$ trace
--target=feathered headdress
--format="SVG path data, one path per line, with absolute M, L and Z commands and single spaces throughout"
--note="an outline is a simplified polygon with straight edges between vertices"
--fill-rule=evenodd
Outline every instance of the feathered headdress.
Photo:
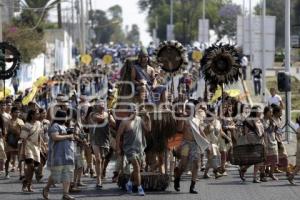
M 16 71 L 19 69 L 21 57 L 19 52 L 16 47 L 6 42 L 1 42 L 0 45 L 0 68 L 0 79 L 3 80 L 8 79 L 16 75 Z M 10 68 L 9 66 L 7 70 L 6 68 L 6 62 L 11 63 Z

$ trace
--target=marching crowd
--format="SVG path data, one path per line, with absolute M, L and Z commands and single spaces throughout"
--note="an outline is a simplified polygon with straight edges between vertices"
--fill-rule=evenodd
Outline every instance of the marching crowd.
M 126 167 L 132 166 L 132 174 L 125 186 L 127 192 L 137 191 L 139 195 L 145 195 L 142 185 L 141 172 L 146 170 L 163 173 L 169 173 L 159 168 L 164 168 L 159 155 L 153 156 L 157 167 L 149 167 L 149 159 L 145 158 L 145 150 L 148 144 L 145 136 L 154 127 L 149 115 L 140 116 L 134 106 L 130 105 L 123 106 L 123 111 L 116 116 L 113 109 L 108 109 L 109 105 L 114 98 L 113 94 L 115 90 L 114 81 L 114 69 L 96 66 L 91 67 L 87 66 L 80 69 L 71 70 L 62 74 L 58 72 L 51 78 L 52 82 L 43 84 L 35 99 L 26 105 L 22 105 L 23 94 L 8 97 L 0 102 L 0 171 L 8 180 L 14 171 L 19 173 L 23 192 L 34 192 L 34 175 L 37 182 L 44 178 L 49 178 L 42 192 L 43 198 L 48 199 L 52 187 L 56 187 L 56 183 L 62 183 L 63 189 L 63 199 L 74 199 L 69 192 L 80 192 L 79 188 L 84 185 L 81 176 L 89 174 L 91 178 L 95 178 L 95 186 L 97 190 L 106 189 L 102 182 L 106 175 L 107 166 L 115 154 L 115 166 L 112 181 L 116 182 L 124 169 L 123 162 L 125 157 L 127 162 Z M 263 151 L 258 148 L 258 154 L 263 154 L 262 159 L 254 164 L 253 183 L 279 180 L 274 173 L 285 172 L 290 183 L 294 184 L 294 177 L 300 169 L 300 134 L 296 135 L 298 140 L 296 162 L 296 167 L 291 170 L 285 145 L 283 142 L 282 115 L 283 106 L 280 97 L 276 96 L 276 91 L 272 88 L 268 105 L 264 108 L 257 106 L 250 107 L 225 93 L 219 101 L 211 105 L 201 100 L 190 100 L 188 95 L 183 95 L 183 102 L 188 102 L 176 108 L 176 120 L 177 136 L 181 137 L 180 143 L 173 145 L 166 144 L 167 149 L 170 172 L 174 177 L 174 189 L 180 192 L 180 182 L 183 172 L 191 170 L 192 175 L 190 189 L 190 193 L 196 193 L 196 183 L 199 171 L 203 171 L 203 179 L 211 178 L 209 171 L 212 170 L 216 179 L 227 175 L 227 165 L 234 160 L 233 150 L 236 145 L 249 144 L 263 146 Z M 245 174 L 251 165 L 239 165 L 239 174 L 242 181 L 246 181 Z M 50 177 L 43 177 L 46 166 L 50 173 Z M 103 95 L 99 93 L 105 87 L 109 93 Z M 161 78 L 157 72 L 152 80 Z M 96 77 L 83 76 L 88 74 L 100 75 Z M 89 98 L 96 91 L 96 98 Z M 171 143 L 174 138 L 170 138 L 166 143 Z M 300 126 L 300 116 L 296 121 Z M 148 68 L 142 68 L 148 73 Z M 84 77 L 78 82 L 80 76 Z M 241 151 L 240 154 L 248 154 Z

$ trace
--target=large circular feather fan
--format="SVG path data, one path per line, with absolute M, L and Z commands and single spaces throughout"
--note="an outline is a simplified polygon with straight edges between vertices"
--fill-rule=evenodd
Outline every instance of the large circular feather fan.
M 163 70 L 170 73 L 173 73 L 185 68 L 188 64 L 188 59 L 187 52 L 183 45 L 180 42 L 173 40 L 169 41 L 165 41 L 160 43 L 158 47 L 155 51 L 154 54 L 156 58 L 156 62 L 160 65 Z
M 1 42 L 0 45 L 0 51 L 2 51 L 3 57 L 6 66 L 6 63 L 11 63 L 11 66 L 7 69 L 0 69 L 0 79 L 3 80 L 8 79 L 16 75 L 16 71 L 18 70 L 20 65 L 21 59 L 20 53 L 17 48 L 10 44 L 6 42 Z
M 204 55 L 201 61 L 201 70 L 204 76 L 204 78 L 207 82 L 217 84 L 219 85 L 233 83 L 237 81 L 241 75 L 240 69 L 241 69 L 239 54 L 235 48 L 235 47 L 228 44 L 225 45 L 221 44 L 217 45 L 215 44 L 205 50 Z

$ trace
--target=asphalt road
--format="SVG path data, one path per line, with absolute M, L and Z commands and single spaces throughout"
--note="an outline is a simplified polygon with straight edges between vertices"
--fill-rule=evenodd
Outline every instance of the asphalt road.
M 96 200 L 94 199 L 112 200 L 125 199 L 132 200 L 137 199 L 166 200 L 198 199 L 207 200 L 268 200 L 300 200 L 300 186 L 290 186 L 285 178 L 284 173 L 277 176 L 281 179 L 278 181 L 271 181 L 266 183 L 256 184 L 252 184 L 252 170 L 250 170 L 246 182 L 242 183 L 238 177 L 237 168 L 233 166 L 229 168 L 229 176 L 217 180 L 213 179 L 205 180 L 200 178 L 196 186 L 199 193 L 200 194 L 194 195 L 188 193 L 190 177 L 186 176 L 183 178 L 181 192 L 174 192 L 173 187 L 173 182 L 166 192 L 146 192 L 146 197 L 141 197 L 134 195 L 129 195 L 118 189 L 116 185 L 111 183 L 109 180 L 105 181 L 103 191 L 96 191 L 94 187 L 95 183 L 95 180 L 87 179 L 82 180 L 88 185 L 82 188 L 82 193 L 74 195 L 77 199 Z M 17 199 L 28 200 L 33 200 L 42 199 L 41 193 L 42 187 L 46 184 L 38 184 L 36 183 L 33 185 L 35 192 L 31 194 L 25 194 L 21 192 L 21 184 L 18 180 L 18 177 L 15 175 L 8 180 L 0 179 L 0 200 L 13 200 Z M 50 199 L 61 199 L 61 185 L 57 185 L 59 187 L 51 189 Z M 300 183 L 300 176 L 297 177 L 296 182 Z

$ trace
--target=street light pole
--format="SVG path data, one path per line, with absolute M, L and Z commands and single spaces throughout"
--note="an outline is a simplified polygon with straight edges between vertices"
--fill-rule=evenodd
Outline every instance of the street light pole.
M 285 0 L 285 72 L 287 72 L 290 76 L 290 0 Z M 288 93 L 287 91 L 286 102 L 287 102 L 286 109 L 286 114 L 287 122 L 290 123 L 291 121 L 291 91 L 289 91 Z M 286 129 L 286 138 L 289 143 L 289 127 L 287 124 Z
M 251 80 L 251 75 L 253 60 L 253 56 L 252 41 L 252 0 L 249 0 L 249 47 L 250 61 L 249 59 L 250 63 L 249 61 L 250 71 L 249 76 Z
M 3 3 L 2 5 L 2 0 L 0 0 L 0 42 L 2 42 L 2 35 L 3 31 L 2 26 L 2 9 Z
M 205 15 L 206 7 L 205 9 L 206 3 L 206 2 L 207 1 L 203 0 L 203 3 L 202 10 L 203 8 L 202 13 L 202 17 L 203 21 L 205 19 Z
M 173 0 L 170 0 L 170 25 L 173 25 Z
M 262 5 L 261 22 L 261 46 L 262 52 L 261 57 L 262 75 L 262 102 L 265 103 L 266 101 L 266 94 L 265 96 L 266 88 L 266 74 L 265 57 L 266 56 L 265 53 L 266 52 L 265 45 L 265 24 L 266 6 L 266 0 L 262 0 Z
M 84 11 L 84 7 L 83 0 L 80 0 L 80 34 L 79 32 L 80 36 L 80 51 L 81 55 L 85 53 L 85 42 L 86 38 L 85 29 L 85 22 Z
M 245 0 L 243 0 L 243 6 L 242 21 L 242 46 L 243 54 L 245 54 L 244 50 L 245 48 L 244 49 L 245 45 L 245 40 L 246 42 L 245 37 L 245 23 L 246 25 L 245 21 L 246 11 L 245 4 Z M 248 78 L 249 76 L 247 75 L 246 77 Z
M 205 15 L 206 7 L 205 9 L 206 4 L 205 0 L 203 0 L 203 3 L 202 10 L 203 8 L 202 13 L 202 31 L 203 35 L 202 33 L 203 37 L 202 35 L 203 39 L 203 44 L 205 41 L 205 30 L 206 32 L 205 27 Z

